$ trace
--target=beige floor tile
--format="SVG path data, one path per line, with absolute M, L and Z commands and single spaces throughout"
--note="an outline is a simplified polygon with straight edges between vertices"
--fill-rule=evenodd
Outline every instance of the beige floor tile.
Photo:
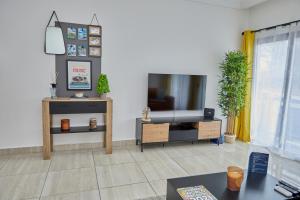
M 129 200 L 154 199 L 152 200 L 157 199 L 157 198 L 154 192 L 151 187 L 148 183 L 138 183 L 140 184 L 135 184 L 122 186 L 109 188 L 100 189 L 101 200 Z
M 141 162 L 153 160 L 167 160 L 171 159 L 169 155 L 162 149 L 148 149 L 143 152 L 140 151 L 140 149 L 135 149 L 133 150 L 129 150 L 132 156 L 136 162 Z
M 235 154 L 233 153 L 229 153 L 222 151 L 207 151 L 197 156 L 203 157 L 205 158 L 207 162 L 215 161 L 215 165 L 216 165 L 224 166 L 229 165 L 227 166 L 232 165 L 237 161 L 236 157 L 232 156 Z
M 39 198 L 35 198 L 25 199 L 22 198 L 21 200 L 39 200 Z
M 57 152 L 53 155 L 51 164 L 50 169 L 50 171 L 56 171 L 72 169 L 85 168 L 93 168 L 94 166 L 92 151 L 76 151 L 78 152 L 66 151 L 65 152 L 61 151 L 63 152 Z
M 24 175 L 8 176 L 0 177 L 0 199 L 3 200 L 17 200 L 34 198 L 38 198 L 41 194 L 42 190 L 46 177 L 46 173 L 43 173 L 39 174 L 32 174 Z
M 157 196 L 162 197 L 164 197 L 166 195 L 167 189 L 167 180 L 157 180 L 153 181 L 150 181 L 150 184 L 154 190 Z
M 137 164 L 133 163 L 125 163 L 127 164 L 109 165 L 96 167 L 98 179 L 98 182 L 100 186 L 100 188 L 109 187 L 119 186 L 124 185 L 137 183 L 146 182 L 147 180 L 140 168 L 139 168 Z
M 42 197 L 40 200 L 100 200 L 99 191 L 100 190 L 95 190 L 91 191 L 87 191 L 74 193 L 66 194 L 51 196 Z
M 183 157 L 192 156 L 194 151 L 194 147 L 193 149 L 192 145 L 184 145 L 186 146 L 181 147 L 183 146 L 170 146 L 169 148 L 169 146 L 165 148 L 165 152 L 172 158 L 179 157 Z
M 196 143 L 194 145 L 186 143 L 169 144 L 164 148 L 160 145 L 149 145 L 142 154 L 139 147 L 134 145 L 130 148 L 117 150 L 114 150 L 112 155 L 106 155 L 104 151 L 87 152 L 89 150 L 57 152 L 53 154 L 52 161 L 44 161 L 41 154 L 27 154 L 8 156 L 0 155 L 0 200 L 37 200 L 42 192 L 43 196 L 42 200 L 100 200 L 99 195 L 97 181 L 101 188 L 102 199 L 135 199 L 160 200 L 165 199 L 166 191 L 166 179 L 192 175 L 214 173 L 224 171 L 230 165 L 235 165 L 247 168 L 249 156 L 252 151 L 264 152 L 270 154 L 268 173 L 280 179 L 285 178 L 300 184 L 300 163 L 277 156 L 273 154 L 265 148 L 254 146 L 237 141 L 233 144 L 223 144 L 219 146 L 205 142 Z M 94 159 L 97 167 L 94 167 Z M 49 168 L 51 170 L 46 177 Z M 45 182 L 44 191 L 42 189 Z
M 114 149 L 113 154 L 105 154 L 105 152 L 99 151 L 94 151 L 93 154 L 96 167 L 97 166 L 109 165 L 125 163 L 130 163 L 134 162 L 134 160 L 128 150 L 124 149 L 120 150 L 115 150 Z
M 5 165 L 9 158 L 8 156 L 0 156 L 0 169 Z
M 209 159 L 202 155 L 202 156 L 182 157 L 174 158 L 178 164 L 179 165 L 186 171 L 187 171 L 189 175 L 197 175 L 211 173 L 223 172 L 226 171 L 228 166 L 232 165 L 232 164 L 226 161 L 222 161 L 215 159 Z
M 94 168 L 83 168 L 79 169 L 75 169 L 62 171 L 50 172 L 48 174 L 42 196 L 47 196 L 51 195 L 64 194 L 68 193 L 86 191 L 90 190 L 94 190 L 98 188 L 95 170 Z
M 242 149 L 246 147 L 246 145 L 248 145 L 247 148 L 248 146 L 248 151 L 253 152 L 260 152 L 267 153 L 271 153 L 271 151 L 270 151 L 266 148 L 264 147 L 251 144 L 249 144 L 239 143 L 244 145 L 237 145 Z
M 37 198 L 24 199 L 23 198 L 20 200 L 40 200 Z
M 208 169 L 207 164 L 206 165 L 203 157 L 202 160 L 200 156 L 191 156 L 189 157 L 182 157 L 174 158 L 174 159 L 178 164 L 181 167 L 190 175 L 203 174 L 205 174 Z
M 49 168 L 50 162 L 50 160 L 43 160 L 42 155 L 43 154 L 37 153 L 33 154 L 25 154 L 12 156 L 1 169 L 0 172 L 0 176 L 15 175 L 23 174 L 42 173 L 47 172 Z
M 217 144 L 206 142 L 202 142 L 198 144 L 197 143 L 192 146 L 194 156 L 195 155 L 199 155 L 200 153 L 200 156 L 203 152 L 214 151 L 223 151 L 223 144 L 221 144 L 218 146 Z
M 143 172 L 149 181 L 157 180 L 161 180 L 171 178 L 181 177 L 189 175 L 174 161 L 172 160 L 164 160 L 166 161 L 159 160 L 155 160 L 157 161 L 148 161 L 139 163 L 140 166 Z
M 300 162 L 293 161 L 285 158 L 282 158 L 277 155 L 273 155 L 270 155 L 269 160 L 268 173 L 274 176 L 279 179 L 283 179 L 288 180 L 288 182 L 294 183 L 296 185 L 300 185 Z
M 241 142 L 237 141 L 236 142 L 232 144 L 228 143 L 223 143 L 225 144 L 220 145 L 220 149 L 223 151 L 228 152 L 245 151 L 243 150 L 247 151 L 247 150 L 246 146 L 243 147 L 238 144 Z
M 244 169 L 248 168 L 248 163 L 249 157 L 248 153 L 240 152 L 236 152 L 230 153 L 224 152 L 224 155 L 228 161 L 230 161 L 234 166 L 238 166 Z
M 39 198 L 21 198 L 18 200 L 39 200 Z

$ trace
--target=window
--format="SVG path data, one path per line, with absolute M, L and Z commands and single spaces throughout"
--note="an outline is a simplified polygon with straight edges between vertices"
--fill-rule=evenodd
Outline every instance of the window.
M 281 153 L 294 157 L 300 157 L 300 98 L 300 26 L 295 24 L 288 27 L 283 27 L 268 31 L 260 32 L 256 34 L 255 49 L 253 69 L 252 105 L 251 112 L 251 137 L 254 144 L 272 147 Z
M 300 31 L 295 39 L 295 43 L 293 55 L 293 59 L 291 63 L 290 84 L 290 89 L 288 93 L 288 97 L 286 115 L 286 123 L 285 134 L 286 140 L 283 141 L 285 149 L 285 151 L 294 155 L 300 152 Z

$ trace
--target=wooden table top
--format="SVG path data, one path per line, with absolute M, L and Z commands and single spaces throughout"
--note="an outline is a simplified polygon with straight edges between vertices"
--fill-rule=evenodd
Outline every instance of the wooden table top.
M 55 98 L 47 97 L 43 99 L 43 101 L 50 102 L 79 102 L 96 101 L 112 101 L 112 98 L 108 97 L 104 98 L 97 97 L 85 98 L 78 98 L 62 97 L 57 97 Z
M 270 175 L 251 174 L 247 174 L 247 171 L 245 171 L 244 178 L 241 188 L 240 192 L 232 192 L 227 189 L 227 173 L 225 172 L 212 174 L 208 174 L 188 177 L 176 178 L 167 180 L 167 200 L 182 200 L 176 190 L 179 188 L 203 185 L 219 200 L 252 200 L 256 199 L 265 200 L 285 200 L 284 196 L 273 190 L 278 180 Z

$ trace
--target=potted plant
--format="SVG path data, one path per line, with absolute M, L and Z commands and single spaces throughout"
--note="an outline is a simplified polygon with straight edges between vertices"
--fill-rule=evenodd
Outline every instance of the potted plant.
M 223 115 L 227 118 L 227 130 L 224 136 L 225 142 L 232 143 L 235 141 L 236 136 L 234 132 L 235 122 L 236 117 L 238 117 L 241 109 L 242 109 L 245 103 L 245 97 L 246 93 L 247 81 L 248 66 L 246 56 L 240 51 L 231 51 L 226 54 L 225 60 L 221 63 L 220 68 L 222 74 L 219 83 L 220 90 L 218 96 L 219 96 L 218 103 Z
M 104 98 L 106 97 L 106 93 L 109 93 L 110 91 L 109 85 L 108 82 L 107 75 L 105 74 L 100 74 L 99 78 L 98 79 L 97 88 L 97 92 L 100 96 L 100 97 Z

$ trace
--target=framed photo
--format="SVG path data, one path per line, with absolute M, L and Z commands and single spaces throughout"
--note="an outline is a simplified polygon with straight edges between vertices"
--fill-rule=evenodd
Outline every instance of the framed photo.
M 76 56 L 76 45 L 74 44 L 67 44 L 67 56 Z
M 90 36 L 89 39 L 89 46 L 101 46 L 101 37 L 94 36 Z
M 78 28 L 78 40 L 87 40 L 87 28 Z
M 83 57 L 83 56 L 87 56 L 87 45 L 83 44 L 81 45 L 77 45 L 77 48 L 78 56 Z
M 67 90 L 92 90 L 92 79 L 91 68 L 92 62 L 90 61 L 79 61 L 67 60 Z
M 99 47 L 89 47 L 89 56 L 96 57 L 101 57 L 101 48 Z
M 76 28 L 70 27 L 68 27 L 67 30 L 67 38 L 70 39 L 76 39 L 76 35 L 77 31 L 76 33 Z
M 91 25 L 89 27 L 89 35 L 91 35 L 100 36 L 101 34 L 101 26 L 97 26 Z

